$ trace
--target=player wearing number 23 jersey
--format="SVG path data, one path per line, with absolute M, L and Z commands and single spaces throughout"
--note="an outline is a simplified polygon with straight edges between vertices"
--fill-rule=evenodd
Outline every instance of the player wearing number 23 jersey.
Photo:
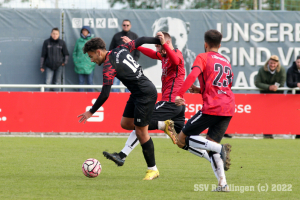
M 188 121 L 178 136 L 178 142 L 177 144 L 180 148 L 196 150 L 207 151 L 210 158 L 211 165 L 214 173 L 218 181 L 218 191 L 229 191 L 224 170 L 226 171 L 230 168 L 231 162 L 230 156 L 231 146 L 230 144 L 221 145 L 220 143 L 235 111 L 235 100 L 233 92 L 231 90 L 233 75 L 231 66 L 228 60 L 224 58 L 221 54 L 217 53 L 221 45 L 222 35 L 218 30 L 208 30 L 204 36 L 204 44 L 205 52 L 198 55 L 195 60 L 190 73 L 176 96 L 175 104 L 180 105 L 184 103 L 183 95 L 189 88 L 193 92 L 201 94 L 203 99 L 203 108 L 199 111 L 190 119 Z M 206 139 L 198 135 L 207 128 L 208 130 Z M 200 88 L 194 85 L 193 84 L 197 77 L 200 84 Z
M 200 93 L 202 94 L 203 102 L 203 106 L 202 113 L 211 115 L 224 116 L 233 116 L 235 109 L 234 95 L 231 90 L 233 77 L 233 74 L 231 66 L 228 60 L 218 53 L 210 51 L 212 52 L 202 53 L 197 56 L 194 62 L 191 73 L 178 93 L 178 96 L 183 97 L 184 92 L 188 89 L 193 82 L 197 76 L 200 84 Z

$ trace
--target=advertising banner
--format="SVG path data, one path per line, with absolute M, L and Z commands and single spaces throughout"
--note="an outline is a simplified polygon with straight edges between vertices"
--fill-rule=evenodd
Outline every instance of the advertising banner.
M 130 132 L 121 128 L 120 123 L 123 112 L 127 101 L 129 97 L 129 93 L 111 93 L 109 98 L 101 108 L 84 124 L 78 122 L 78 115 L 90 109 L 100 93 L 77 93 L 71 92 L 61 93 L 47 92 L 43 93 L 37 92 L 0 92 L 0 132 L 82 132 L 121 133 Z M 235 94 L 236 99 L 235 114 L 230 123 L 227 133 L 234 134 L 258 134 L 262 133 L 271 134 L 300 134 L 298 123 L 300 115 L 300 104 L 299 97 L 295 95 L 271 94 L 267 95 L 259 94 Z M 200 94 L 189 94 L 185 94 L 186 104 L 186 120 L 192 117 L 196 112 L 202 108 L 202 99 Z M 158 94 L 158 101 L 162 95 Z

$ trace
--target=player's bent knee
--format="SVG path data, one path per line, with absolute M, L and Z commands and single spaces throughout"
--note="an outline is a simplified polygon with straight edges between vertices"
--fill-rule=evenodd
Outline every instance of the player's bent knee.
M 142 127 L 140 127 L 136 126 L 135 129 L 137 138 L 138 138 L 141 144 L 143 144 L 149 140 L 150 138 L 150 137 L 148 133 L 148 126 Z
M 132 127 L 128 124 L 126 123 L 122 123 L 121 121 L 121 127 L 126 130 L 134 130 L 129 128 Z
M 177 141 L 177 146 L 180 148 L 184 148 L 182 147 L 186 146 L 179 141 Z
M 178 135 L 177 147 L 178 146 L 180 148 L 182 148 L 186 145 L 185 142 L 186 135 L 181 131 Z
M 220 143 L 216 141 L 211 138 L 210 138 L 207 134 L 206 139 L 213 142 Z
M 134 119 L 122 117 L 121 123 L 121 127 L 126 130 L 133 130 L 135 126 L 134 125 Z

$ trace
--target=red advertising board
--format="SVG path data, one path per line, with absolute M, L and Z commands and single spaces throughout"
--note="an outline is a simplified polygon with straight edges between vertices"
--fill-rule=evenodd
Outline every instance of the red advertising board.
M 120 122 L 124 108 L 129 97 L 129 93 L 111 93 L 109 98 L 105 103 L 93 116 L 86 124 L 79 124 L 77 116 L 89 109 L 100 93 L 46 92 L 0 92 L 0 132 L 129 132 L 121 128 Z M 300 128 L 298 124 L 300 119 L 300 95 L 270 94 L 236 94 L 236 112 L 228 128 L 227 133 L 250 133 L 257 134 L 261 133 L 282 134 L 300 134 Z M 201 94 L 185 94 L 186 104 L 186 119 L 190 118 L 197 111 L 202 108 Z M 161 95 L 160 93 L 157 98 L 160 99 Z

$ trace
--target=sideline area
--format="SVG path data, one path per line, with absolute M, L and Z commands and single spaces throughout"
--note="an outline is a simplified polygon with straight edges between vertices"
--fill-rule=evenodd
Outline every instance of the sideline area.
M 46 133 L 26 132 L 0 132 L 0 137 L 56 137 L 60 138 L 64 137 L 85 138 L 114 138 L 112 137 L 119 138 L 126 138 L 128 137 L 130 133 L 93 133 L 71 132 L 58 132 Z M 231 140 L 232 139 L 263 139 L 263 134 L 228 134 L 232 136 Z M 295 139 L 296 135 L 286 134 L 275 134 L 273 135 L 274 139 Z M 169 138 L 163 133 L 149 133 L 150 136 L 156 138 Z M 201 136 L 206 136 L 206 134 L 201 134 Z

